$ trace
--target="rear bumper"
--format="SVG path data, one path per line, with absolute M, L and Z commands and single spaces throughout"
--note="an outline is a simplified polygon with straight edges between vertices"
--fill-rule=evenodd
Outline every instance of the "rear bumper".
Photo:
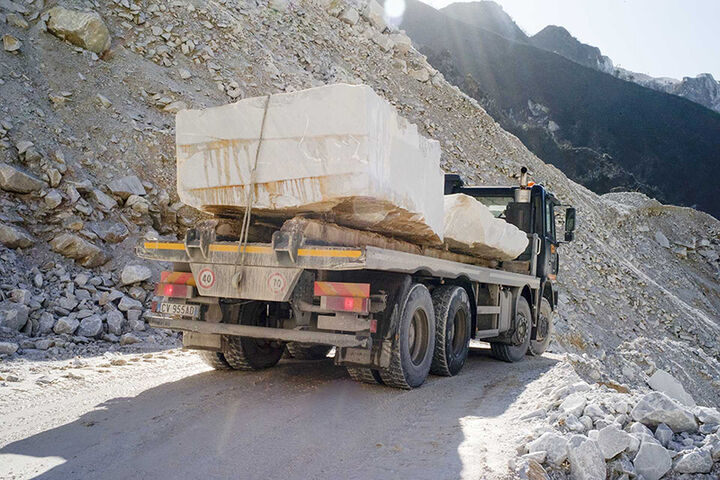
M 206 334 L 229 335 L 305 343 L 322 344 L 340 347 L 357 347 L 370 348 L 372 339 L 366 336 L 330 333 L 302 330 L 295 330 L 254 326 L 218 323 L 211 323 L 203 321 L 178 319 L 155 314 L 148 318 L 149 325 L 153 327 Z

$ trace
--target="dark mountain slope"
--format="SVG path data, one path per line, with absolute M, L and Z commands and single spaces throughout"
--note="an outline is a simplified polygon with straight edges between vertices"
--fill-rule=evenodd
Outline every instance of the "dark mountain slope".
M 450 17 L 481 28 L 485 29 L 509 39 L 517 41 L 529 41 L 528 37 L 518 26 L 514 21 L 503 9 L 500 5 L 492 1 L 483 1 L 481 2 L 475 2 L 453 3 L 442 9 L 440 11 Z
M 528 42 L 539 48 L 553 52 L 572 60 L 579 64 L 611 74 L 613 73 L 613 65 L 611 60 L 602 54 L 599 48 L 582 43 L 574 37 L 563 27 L 550 25 L 531 37 Z
M 684 205 L 694 205 L 720 218 L 720 201 L 715 184 L 707 181 L 707 175 L 720 169 L 720 115 L 682 98 L 650 90 L 582 66 L 561 56 L 521 42 L 514 42 L 494 33 L 454 19 L 416 0 L 409 0 L 402 25 L 430 61 L 451 81 L 479 100 L 502 125 L 516 135 L 541 158 L 555 164 L 573 178 L 600 193 L 615 189 L 640 189 L 668 202 Z

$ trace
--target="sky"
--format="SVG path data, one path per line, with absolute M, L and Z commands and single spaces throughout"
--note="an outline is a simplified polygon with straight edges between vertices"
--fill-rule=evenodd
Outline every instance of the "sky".
M 700 73 L 711 73 L 716 79 L 720 79 L 720 0 L 496 0 L 525 32 L 532 36 L 547 25 L 561 25 L 582 42 L 600 48 L 603 54 L 609 56 L 616 66 L 658 77 L 671 77 L 680 79 L 685 76 L 695 76 Z M 421 0 L 437 8 L 441 8 L 457 0 Z

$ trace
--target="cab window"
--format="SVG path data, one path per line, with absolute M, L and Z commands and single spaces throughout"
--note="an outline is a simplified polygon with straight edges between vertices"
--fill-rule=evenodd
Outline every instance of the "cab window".
M 546 235 L 555 242 L 556 236 L 555 220 L 554 209 L 554 204 L 551 202 L 546 202 L 546 217 L 545 221 L 546 229 Z

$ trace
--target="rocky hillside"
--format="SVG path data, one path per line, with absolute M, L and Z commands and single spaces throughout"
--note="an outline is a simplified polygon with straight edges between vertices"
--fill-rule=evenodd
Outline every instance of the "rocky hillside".
M 563 27 L 550 25 L 528 39 L 532 45 L 545 50 L 556 53 L 577 63 L 603 72 L 612 74 L 614 70 L 613 62 L 606 56 L 603 56 L 599 48 L 582 43 L 574 37 Z
M 143 318 L 151 300 L 153 265 L 144 265 L 133 257 L 133 246 L 142 236 L 176 238 L 193 222 L 195 212 L 175 201 L 173 113 L 182 108 L 224 104 L 239 98 L 339 82 L 369 84 L 426 134 L 442 143 L 442 168 L 480 184 L 516 182 L 512 176 L 524 165 L 562 200 L 579 207 L 579 230 L 575 242 L 561 247 L 560 315 L 556 322 L 555 351 L 568 353 L 566 365 L 592 387 L 640 397 L 652 388 L 668 390 L 649 380 L 659 371 L 671 373 L 699 405 L 720 406 L 720 223 L 709 215 L 687 208 L 665 206 L 639 193 L 598 196 L 532 154 L 519 139 L 502 129 L 479 104 L 444 79 L 403 33 L 388 28 L 378 10 L 339 1 L 210 2 L 99 1 L 92 13 L 78 13 L 91 5 L 80 0 L 61 2 L 69 11 L 48 4 L 0 0 L 0 23 L 4 30 L 0 87 L 0 275 L 0 352 L 5 362 L 36 358 L 68 358 L 76 355 L 153 344 L 173 344 L 174 338 L 148 328 Z M 704 456 L 713 439 L 711 432 L 689 442 L 679 436 L 662 448 L 675 462 L 689 454 Z M 550 416 L 542 418 L 544 428 L 567 430 L 569 415 L 551 413 L 555 400 L 548 394 L 537 399 Z M 557 466 L 543 464 L 561 477 L 570 472 L 567 462 Z M 585 425 L 581 441 L 593 440 Z
M 559 168 L 571 178 L 599 193 L 620 190 L 640 191 L 666 202 L 696 207 L 720 217 L 720 206 L 713 185 L 704 181 L 707 171 L 717 167 L 720 160 L 720 114 L 675 96 L 653 91 L 580 65 L 561 56 L 522 42 L 516 42 L 484 29 L 453 18 L 417 0 L 410 0 L 401 24 L 433 66 L 469 95 L 478 100 L 501 125 L 520 138 L 532 151 Z

